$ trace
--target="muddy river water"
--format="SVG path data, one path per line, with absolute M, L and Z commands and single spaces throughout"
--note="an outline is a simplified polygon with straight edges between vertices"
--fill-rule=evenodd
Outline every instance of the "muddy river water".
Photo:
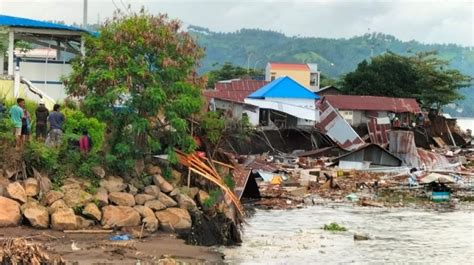
M 474 210 L 460 210 L 445 212 L 430 210 L 366 208 L 343 205 L 333 206 L 315 206 L 294 210 L 257 210 L 254 216 L 248 219 L 248 224 L 244 227 L 243 243 L 240 247 L 222 248 L 218 250 L 224 253 L 226 262 L 230 264 L 414 264 L 472 264 L 474 257 Z M 336 222 L 346 227 L 349 231 L 334 233 L 321 229 L 324 225 L 332 222 Z M 372 239 L 365 241 L 354 241 L 353 236 L 355 232 L 367 233 Z

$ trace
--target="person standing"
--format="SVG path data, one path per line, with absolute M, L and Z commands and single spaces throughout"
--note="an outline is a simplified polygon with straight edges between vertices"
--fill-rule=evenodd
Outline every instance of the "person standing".
M 14 133 L 16 141 L 16 149 L 20 149 L 22 145 L 22 133 L 21 135 L 22 127 L 22 122 L 24 113 L 23 109 L 25 105 L 25 101 L 22 97 L 17 99 L 17 104 L 13 106 L 10 110 L 10 118 L 13 124 L 14 128 Z
M 64 114 L 60 112 L 60 105 L 56 104 L 55 104 L 53 108 L 53 110 L 50 114 L 48 118 L 50 126 L 50 130 L 47 137 L 46 142 L 47 146 L 58 146 L 60 143 L 63 134 L 62 127 L 65 120 Z
M 37 108 L 35 112 L 36 116 L 36 139 L 43 141 L 46 139 L 47 133 L 47 122 L 49 114 L 49 110 L 45 107 L 44 100 L 41 99 Z
M 31 118 L 30 114 L 26 108 L 26 106 L 24 106 L 23 109 L 22 126 L 21 128 L 22 144 L 26 143 L 29 139 L 29 138 L 31 131 Z
M 81 153 L 86 155 L 91 151 L 92 147 L 92 140 L 88 133 L 88 132 L 85 128 L 82 133 L 82 135 L 79 140 L 79 149 Z

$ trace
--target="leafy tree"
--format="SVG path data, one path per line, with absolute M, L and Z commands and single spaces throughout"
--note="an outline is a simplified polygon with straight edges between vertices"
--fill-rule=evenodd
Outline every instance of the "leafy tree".
M 186 151 L 194 150 L 195 144 L 189 133 L 187 118 L 200 110 L 202 105 L 201 90 L 205 85 L 203 79 L 196 77 L 195 68 L 198 61 L 203 55 L 203 51 L 188 34 L 180 29 L 180 22 L 168 19 L 166 15 L 153 16 L 142 11 L 126 16 L 117 14 L 101 28 L 99 36 L 86 38 L 86 56 L 78 58 L 72 63 L 73 71 L 66 81 L 66 88 L 69 95 L 83 98 L 82 108 L 87 115 L 93 115 L 108 125 L 108 139 L 107 160 L 111 168 L 121 172 L 129 172 L 136 159 L 142 158 L 143 154 L 165 150 L 172 155 L 174 146 Z
M 470 85 L 471 77 L 462 74 L 457 70 L 447 68 L 449 62 L 435 57 L 436 53 L 432 52 L 418 53 L 412 56 L 403 56 L 389 52 L 375 57 L 369 62 L 365 60 L 358 65 L 356 70 L 347 74 L 343 80 L 343 85 L 345 92 L 352 94 L 398 97 L 412 97 L 418 99 L 424 107 L 437 109 L 439 111 L 443 106 L 463 98 L 459 91 L 461 87 L 466 87 Z
M 230 63 L 225 63 L 220 69 L 214 70 L 207 73 L 208 79 L 207 88 L 213 88 L 216 82 L 222 80 L 226 80 L 240 78 L 260 78 L 264 76 L 263 69 L 248 69 L 238 66 L 236 66 Z

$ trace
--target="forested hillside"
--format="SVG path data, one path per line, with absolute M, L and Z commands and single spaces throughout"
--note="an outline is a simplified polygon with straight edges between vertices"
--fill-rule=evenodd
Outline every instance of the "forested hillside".
M 318 64 L 323 74 L 333 78 L 337 78 L 346 73 L 354 70 L 359 62 L 372 56 L 386 52 L 387 50 L 404 55 L 424 51 L 437 51 L 440 58 L 450 60 L 452 67 L 459 70 L 468 75 L 474 76 L 474 49 L 451 44 L 425 44 L 415 41 L 404 42 L 390 35 L 379 33 L 368 34 L 347 39 L 289 37 L 277 32 L 253 29 L 244 29 L 231 33 L 217 33 L 201 27 L 191 26 L 187 29 L 206 50 L 206 57 L 202 60 L 200 69 L 201 73 L 214 69 L 225 62 L 230 62 L 237 65 L 253 68 L 264 68 L 267 61 L 298 62 L 312 62 Z M 474 87 L 463 89 L 463 93 L 467 98 L 459 103 L 458 112 L 453 109 L 445 108 L 446 111 L 456 116 L 469 116 L 474 117 Z

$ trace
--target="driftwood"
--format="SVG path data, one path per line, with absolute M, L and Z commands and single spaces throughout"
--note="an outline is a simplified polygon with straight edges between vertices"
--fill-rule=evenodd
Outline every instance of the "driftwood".
M 192 172 L 201 176 L 208 180 L 217 185 L 232 202 L 236 208 L 240 216 L 244 217 L 245 213 L 244 209 L 239 200 L 231 189 L 227 186 L 225 184 L 221 176 L 217 172 L 213 164 L 206 158 L 201 158 L 194 154 L 186 154 L 179 150 L 176 150 L 178 157 L 180 163 L 185 166 L 189 168 Z
M 114 231 L 112 230 L 65 230 L 62 232 L 69 234 L 96 234 L 111 233 Z

